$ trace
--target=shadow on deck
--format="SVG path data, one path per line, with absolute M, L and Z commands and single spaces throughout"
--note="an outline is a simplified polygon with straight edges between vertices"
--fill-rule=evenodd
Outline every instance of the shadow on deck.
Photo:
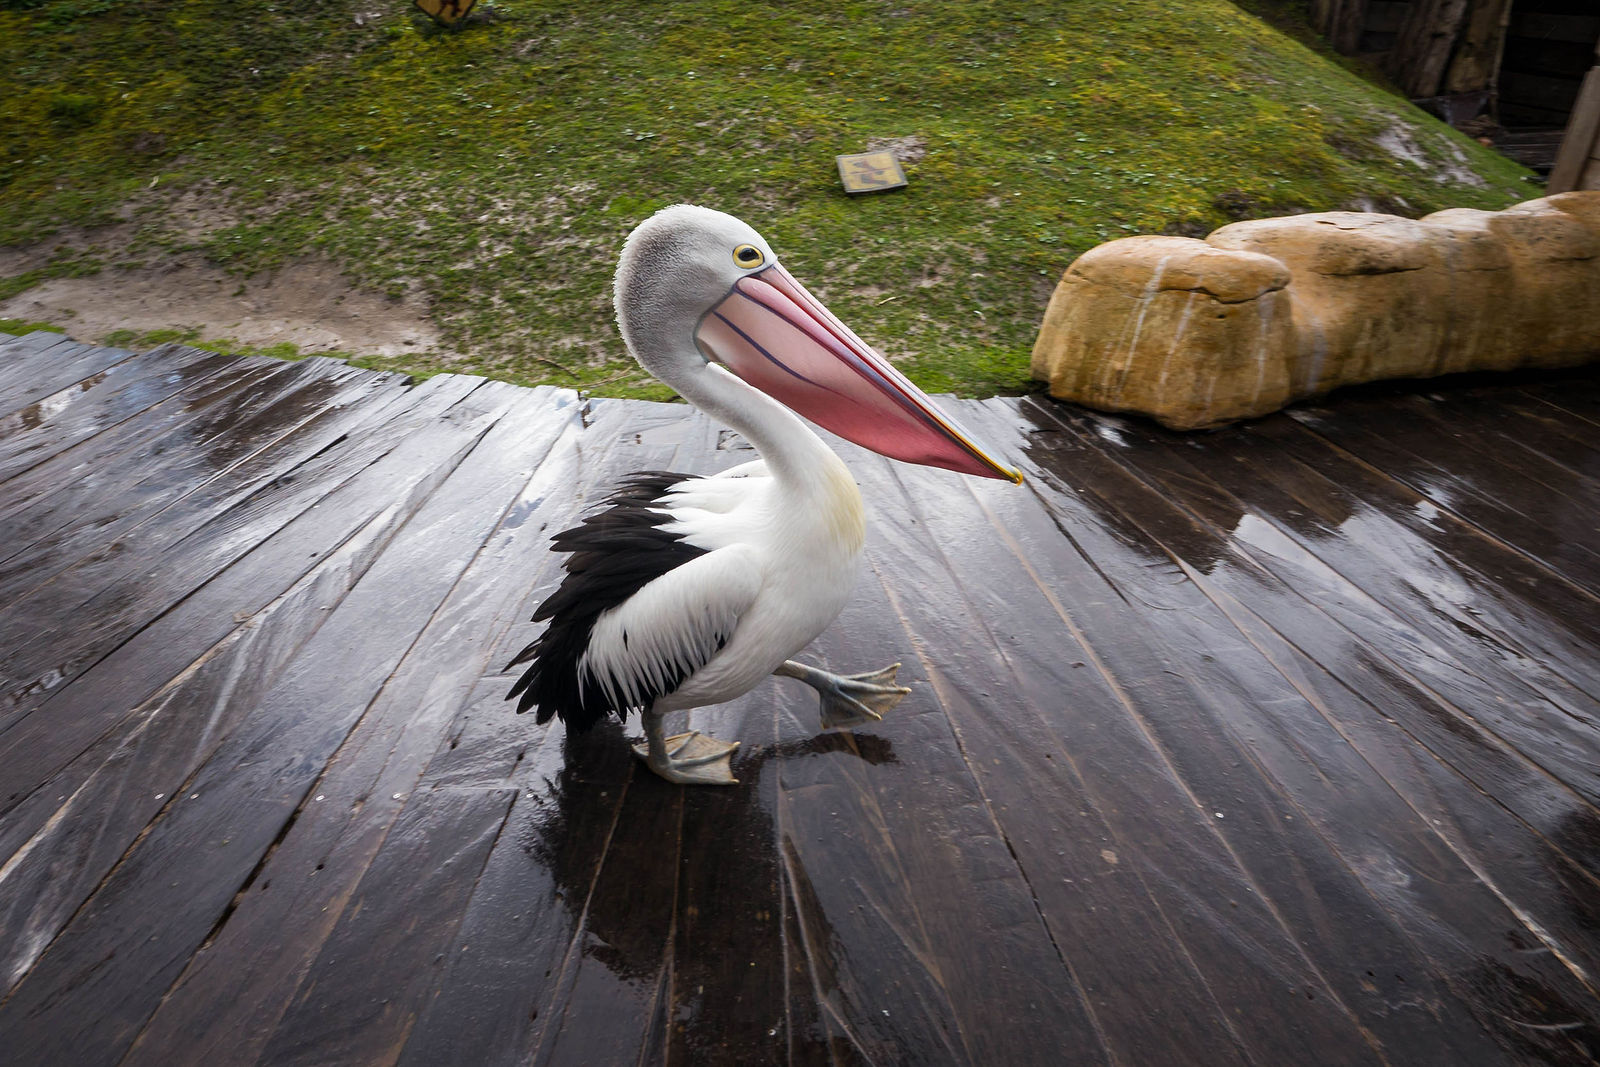
M 850 672 L 901 660 L 914 694 L 875 730 L 818 736 L 812 691 L 780 680 L 696 720 L 742 746 L 738 788 L 682 790 L 641 771 L 616 727 L 575 741 L 511 713 L 502 666 L 536 631 L 526 620 L 557 576 L 546 542 L 622 473 L 648 467 L 707 472 L 749 457 L 693 411 L 443 375 L 420 384 L 323 360 L 286 363 L 168 348 L 138 356 L 37 334 L 0 347 L 0 1064 L 1020 1063 L 1587 1063 L 1600 1052 L 1600 533 L 1600 378 L 1591 372 L 1504 384 L 1365 390 L 1223 432 L 1187 437 L 1030 398 L 959 403 L 959 415 L 1029 475 L 1021 489 L 843 450 L 874 510 L 867 562 L 852 605 L 806 656 Z

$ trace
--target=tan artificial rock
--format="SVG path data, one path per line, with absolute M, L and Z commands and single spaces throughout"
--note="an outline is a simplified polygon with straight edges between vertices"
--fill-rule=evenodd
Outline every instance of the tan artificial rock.
M 1507 248 L 1512 261 L 1509 287 L 1505 299 L 1507 316 L 1518 342 L 1508 352 L 1489 353 L 1484 365 L 1493 369 L 1569 366 L 1600 353 L 1600 227 L 1589 221 L 1599 214 L 1581 211 L 1582 200 L 1600 201 L 1600 192 L 1563 194 L 1565 203 L 1576 210 L 1566 210 L 1552 198 L 1531 201 L 1499 213 L 1488 225 Z
M 1149 413 L 1170 425 L 1203 425 L 1213 421 L 1244 417 L 1265 402 L 1280 406 L 1288 400 L 1287 366 L 1277 354 L 1291 341 L 1283 292 L 1290 274 L 1283 264 L 1264 256 L 1223 252 L 1190 238 L 1146 236 L 1120 239 L 1088 251 L 1071 266 L 1050 303 L 1033 357 L 1033 373 L 1050 381 L 1053 395 L 1098 398 L 1092 406 Z
M 1392 216 L 1350 212 L 1334 212 L 1258 220 L 1224 227 L 1205 239 L 1216 248 L 1268 255 L 1288 266 L 1293 277 L 1290 302 L 1295 347 L 1290 356 L 1293 399 L 1352 383 L 1431 372 L 1429 361 L 1445 328 L 1442 279 L 1428 268 L 1435 258 L 1426 232 L 1419 222 Z
M 1573 365 L 1600 356 L 1600 192 L 1574 192 L 1522 204 L 1498 213 L 1454 208 L 1416 220 L 1367 213 L 1333 212 L 1250 221 L 1223 227 L 1203 241 L 1166 237 L 1127 238 L 1094 248 L 1071 265 L 1053 295 L 1033 354 L 1033 374 L 1048 381 L 1053 395 L 1103 409 L 1141 412 L 1177 429 L 1206 427 L 1270 412 L 1293 400 L 1357 382 L 1474 370 Z

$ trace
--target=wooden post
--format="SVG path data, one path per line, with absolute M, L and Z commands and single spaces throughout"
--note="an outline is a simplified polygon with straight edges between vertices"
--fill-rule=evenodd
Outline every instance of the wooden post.
M 1463 32 L 1444 77 L 1442 91 L 1447 94 L 1487 90 L 1492 93 L 1497 89 L 1499 69 L 1511 13 L 1512 0 L 1471 0 Z
M 1414 0 L 1402 25 L 1397 41 L 1386 62 L 1386 71 L 1398 84 L 1406 96 L 1414 98 L 1439 96 L 1444 74 L 1465 20 L 1468 0 Z
M 1586 74 L 1569 119 L 1554 166 L 1547 182 L 1547 192 L 1554 193 L 1583 189 L 1600 189 L 1600 62 Z
M 1366 19 L 1368 0 L 1312 0 L 1312 17 L 1315 28 L 1326 38 L 1337 52 L 1346 55 L 1355 54 L 1359 49 L 1360 39 Z

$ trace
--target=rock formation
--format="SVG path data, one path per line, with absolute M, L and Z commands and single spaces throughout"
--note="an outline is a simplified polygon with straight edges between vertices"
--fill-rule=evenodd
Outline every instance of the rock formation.
M 1089 250 L 1071 265 L 1054 292 L 1033 352 L 1033 374 L 1049 383 L 1052 395 L 1100 409 L 1144 413 L 1175 429 L 1197 429 L 1268 413 L 1296 400 L 1352 383 L 1466 371 L 1569 366 L 1600 357 L 1600 191 L 1563 193 L 1496 212 L 1452 208 L 1415 220 L 1378 214 L 1331 212 L 1240 222 L 1215 231 L 1205 239 L 1147 236 L 1119 239 Z

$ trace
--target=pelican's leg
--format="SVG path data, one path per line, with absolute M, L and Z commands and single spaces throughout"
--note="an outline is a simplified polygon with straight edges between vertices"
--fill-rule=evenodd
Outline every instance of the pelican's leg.
M 803 681 L 818 691 L 821 704 L 821 721 L 824 729 L 859 726 L 882 720 L 882 714 L 896 705 L 912 689 L 895 684 L 895 676 L 900 664 L 896 663 L 879 671 L 847 676 L 841 676 L 791 660 L 784 663 L 773 673 Z
M 739 742 L 723 743 L 697 731 L 666 737 L 662 736 L 665 713 L 647 709 L 642 715 L 647 742 L 633 746 L 635 753 L 656 773 L 669 781 L 682 784 L 730 785 L 739 783 L 732 775 L 730 763 L 732 754 L 739 746 Z

